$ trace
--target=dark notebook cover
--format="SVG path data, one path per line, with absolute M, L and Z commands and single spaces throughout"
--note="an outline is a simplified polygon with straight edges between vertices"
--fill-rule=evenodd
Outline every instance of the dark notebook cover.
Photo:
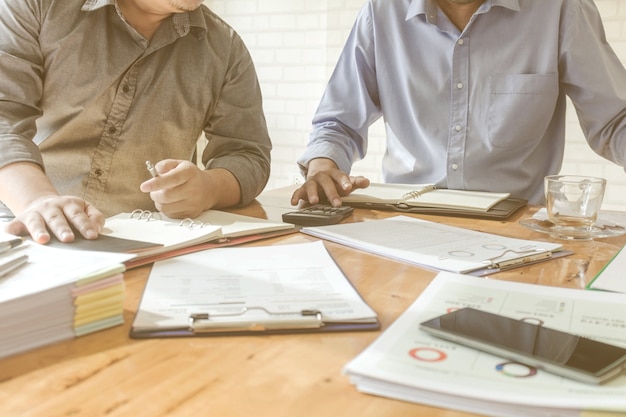
M 498 203 L 488 210 L 483 212 L 481 211 L 467 210 L 455 208 L 429 207 L 419 207 L 402 204 L 368 203 L 343 203 L 353 207 L 400 212 L 405 213 L 427 214 L 462 217 L 485 219 L 496 219 L 501 220 L 509 218 L 517 211 L 527 205 L 527 200 L 514 198 L 509 198 Z
M 62 249 L 80 250 L 101 251 L 121 253 L 134 253 L 139 254 L 143 251 L 163 246 L 163 244 L 118 238 L 101 234 L 96 240 L 89 240 L 84 238 L 79 234 L 75 233 L 75 241 L 67 243 L 61 242 L 53 236 L 50 241 L 45 245 Z

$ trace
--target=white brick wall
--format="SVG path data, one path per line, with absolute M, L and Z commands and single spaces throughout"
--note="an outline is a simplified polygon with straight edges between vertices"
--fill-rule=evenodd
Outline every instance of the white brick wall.
M 331 72 L 363 0 L 205 0 L 206 4 L 229 23 L 243 38 L 253 57 L 264 95 L 264 108 L 274 147 L 272 154 L 272 171 L 268 188 L 284 186 L 302 180 L 294 162 L 306 145 L 310 128 L 310 122 Z M 568 116 L 566 155 L 562 173 L 603 176 L 609 181 L 603 208 L 626 210 L 626 175 L 622 168 L 597 156 L 587 145 L 578 124 L 574 111 L 570 108 Z M 594 0 L 604 19 L 607 38 L 622 60 L 626 63 L 626 0 Z M 366 176 L 375 181 L 381 181 L 380 165 L 384 148 L 384 128 L 379 121 L 370 130 L 370 144 L 367 157 L 354 166 L 353 173 Z

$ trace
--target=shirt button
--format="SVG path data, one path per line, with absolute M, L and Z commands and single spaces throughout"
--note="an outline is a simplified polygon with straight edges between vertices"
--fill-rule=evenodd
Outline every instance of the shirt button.
M 109 134 L 113 134 L 116 133 L 116 129 L 115 126 L 112 126 L 108 128 L 108 132 Z
M 456 125 L 454 129 L 458 132 L 460 132 L 462 130 L 462 126 L 460 125 Z
M 130 87 L 128 85 L 124 85 L 122 88 L 122 90 L 124 93 L 128 93 L 130 91 Z
M 462 39 L 458 39 L 457 43 L 459 44 L 457 45 L 462 45 L 464 44 L 464 40 Z
M 458 170 L 459 167 L 458 164 L 454 163 L 454 165 L 453 163 L 451 167 L 454 171 Z
M 461 90 L 462 88 L 463 90 L 464 84 L 460 82 L 456 84 L 457 88 L 457 89 Z
M 101 169 L 96 169 L 94 172 L 97 177 L 98 177 L 102 176 L 103 172 Z

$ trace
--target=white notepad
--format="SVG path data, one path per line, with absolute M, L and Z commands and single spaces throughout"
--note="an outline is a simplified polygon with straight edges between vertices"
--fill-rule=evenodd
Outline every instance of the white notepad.
M 372 183 L 367 188 L 357 190 L 342 199 L 346 204 L 359 203 L 382 204 L 403 204 L 408 206 L 419 207 L 449 208 L 479 211 L 487 211 L 498 203 L 510 197 L 510 193 L 500 193 L 476 191 L 445 189 L 440 189 L 430 184 L 408 184 Z

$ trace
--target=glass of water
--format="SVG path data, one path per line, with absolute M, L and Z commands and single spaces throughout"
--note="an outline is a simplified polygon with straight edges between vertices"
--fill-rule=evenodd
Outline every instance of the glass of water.
M 595 224 L 603 201 L 606 185 L 606 180 L 602 178 L 576 175 L 553 175 L 545 177 L 544 183 L 545 187 L 546 207 L 549 220 L 558 227 L 579 229 L 591 229 Z

